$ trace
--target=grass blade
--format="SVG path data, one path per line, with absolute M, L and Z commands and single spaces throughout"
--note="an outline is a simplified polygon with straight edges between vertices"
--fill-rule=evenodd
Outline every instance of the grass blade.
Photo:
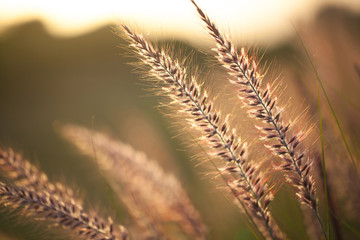
M 324 145 L 323 136 L 323 130 L 322 121 L 321 106 L 319 89 L 319 85 L 317 82 L 317 96 L 318 100 L 319 118 L 320 135 L 321 143 L 321 147 L 322 165 L 323 171 L 324 187 L 326 203 L 326 222 L 327 234 L 330 240 L 330 232 L 329 213 L 328 193 L 327 184 L 326 170 L 325 159 Z
M 331 110 L 333 116 L 336 122 L 336 124 L 338 128 L 341 135 L 341 137 L 345 145 L 349 156 L 351 160 L 353 165 L 355 166 L 355 160 L 352 153 L 348 143 L 346 139 L 337 116 L 329 98 L 327 93 L 325 89 L 322 81 L 320 76 L 305 44 L 299 33 L 296 29 L 293 23 L 293 26 L 298 37 L 304 50 L 314 72 L 323 92 L 327 102 Z

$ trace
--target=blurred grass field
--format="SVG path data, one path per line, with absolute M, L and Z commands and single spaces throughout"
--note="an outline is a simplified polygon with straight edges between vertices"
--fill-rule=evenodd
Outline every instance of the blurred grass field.
M 21 151 L 53 179 L 59 179 L 75 186 L 88 205 L 99 209 L 106 215 L 114 215 L 110 202 L 95 166 L 91 164 L 56 132 L 56 123 L 73 123 L 108 132 L 158 161 L 166 170 L 175 174 L 181 181 L 209 227 L 211 239 L 251 239 L 252 235 L 230 201 L 204 177 L 201 169 L 193 167 L 198 163 L 190 160 L 191 153 L 185 151 L 181 137 L 173 138 L 176 132 L 171 121 L 158 110 L 159 100 L 149 93 L 133 67 L 128 65 L 129 59 L 123 48 L 118 48 L 124 41 L 112 33 L 112 26 L 105 26 L 92 33 L 72 38 L 57 38 L 48 34 L 40 22 L 30 22 L 9 29 L 0 35 L 0 110 L 0 145 L 11 146 Z M 322 10 L 313 23 L 296 25 L 314 58 L 317 68 L 324 80 L 326 88 L 349 142 L 355 158 L 359 160 L 360 122 L 360 16 L 347 10 L 330 7 Z M 292 96 L 293 105 L 309 106 L 309 118 L 317 122 L 316 80 L 296 35 L 291 39 L 275 46 L 256 46 L 264 55 L 263 62 L 270 61 L 275 66 L 274 75 L 281 73 L 281 81 L 288 86 L 285 96 Z M 344 185 L 351 186 L 352 194 L 360 194 L 360 184 L 347 179 L 339 180 L 335 177 L 338 165 L 351 163 L 324 100 L 324 125 L 330 176 L 335 187 L 335 196 L 339 197 L 340 215 L 356 229 L 360 229 L 360 203 L 349 203 L 342 195 L 346 189 L 339 189 Z M 275 218 L 291 239 L 306 239 L 299 208 L 287 188 L 279 192 L 279 200 L 275 200 L 272 206 L 275 211 Z M 55 236 L 35 231 L 27 224 L 19 224 L 5 212 L 0 214 L 0 233 L 13 239 L 51 239 Z M 186 43 L 173 40 L 161 39 L 168 45 L 173 45 L 175 50 L 180 47 L 183 55 L 192 51 L 196 61 L 206 71 L 212 71 L 205 55 Z M 114 217 L 125 226 L 129 217 L 124 210 L 124 215 Z M 344 227 L 346 239 L 356 239 L 355 235 Z M 214 83 L 209 84 L 216 90 L 217 84 L 213 78 Z M 318 138 L 315 144 L 320 148 Z M 291 221 L 292 227 L 285 227 Z M 288 209 L 283 213 L 282 208 Z

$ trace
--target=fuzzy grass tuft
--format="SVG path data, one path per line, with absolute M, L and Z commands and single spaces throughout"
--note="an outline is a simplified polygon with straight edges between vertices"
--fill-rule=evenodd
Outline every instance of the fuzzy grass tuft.
M 206 228 L 200 217 L 180 183 L 173 175 L 164 172 L 160 166 L 155 161 L 149 160 L 144 153 L 136 151 L 130 146 L 113 139 L 102 133 L 94 131 L 75 125 L 64 125 L 61 130 L 62 134 L 76 146 L 85 154 L 95 159 L 100 168 L 104 173 L 112 187 L 119 193 L 118 195 L 126 206 L 138 225 L 144 231 L 143 236 L 161 239 L 168 235 L 165 231 L 164 225 L 168 222 L 176 222 L 184 232 L 196 239 L 206 239 Z
M 153 43 L 141 34 L 135 32 L 127 25 L 122 24 L 115 32 L 127 41 L 124 47 L 139 60 L 135 66 L 143 72 L 142 78 L 148 81 L 151 93 L 166 100 L 159 105 L 169 107 L 164 112 L 176 121 L 172 123 L 193 139 L 184 141 L 187 145 L 197 145 L 193 158 L 201 158 L 201 164 L 207 167 L 205 174 L 223 181 L 221 188 L 236 204 L 230 211 L 236 215 L 239 211 L 249 228 L 257 239 L 293 239 L 304 238 L 295 230 L 303 228 L 299 223 L 302 219 L 309 239 L 349 239 L 350 234 L 359 236 L 355 224 L 346 221 L 358 217 L 356 204 L 351 208 L 352 213 L 340 205 L 354 202 L 358 205 L 358 187 L 356 181 L 360 176 L 356 156 L 356 142 L 350 145 L 342 128 L 315 66 L 302 40 L 299 36 L 318 81 L 316 111 L 319 115 L 319 140 L 321 144 L 321 152 L 314 149 L 318 142 L 304 140 L 311 131 L 300 121 L 308 111 L 295 115 L 290 113 L 278 96 L 280 91 L 285 91 L 276 80 L 266 74 L 261 63 L 244 47 L 238 49 L 228 36 L 224 34 L 194 0 L 190 0 L 217 48 L 212 49 L 217 60 L 214 67 L 227 70 L 214 73 L 219 78 L 226 78 L 231 97 L 238 99 L 245 111 L 238 114 L 225 114 L 232 105 L 214 98 L 210 93 L 210 77 L 199 69 L 191 54 L 180 57 L 181 53 L 172 53 L 168 47 L 162 47 L 161 43 Z M 58 125 L 57 130 L 79 150 L 93 160 L 99 171 L 111 202 L 109 209 L 122 218 L 123 212 L 127 212 L 126 227 L 113 222 L 111 218 L 104 220 L 98 212 L 86 210 L 85 200 L 77 196 L 78 189 L 70 188 L 63 183 L 50 181 L 46 174 L 11 148 L 0 148 L 0 201 L 1 209 L 14 215 L 26 216 L 22 220 L 51 226 L 50 231 L 57 227 L 65 231 L 59 238 L 106 240 L 124 239 L 203 240 L 213 238 L 212 229 L 208 227 L 179 180 L 173 175 L 163 170 L 157 162 L 148 158 L 146 154 L 138 151 L 107 134 L 72 124 Z M 345 147 L 342 154 L 334 132 L 327 134 L 326 110 L 320 96 L 319 86 L 322 90 L 329 107 L 329 115 L 334 117 L 337 129 Z M 217 221 L 227 224 L 236 224 L 232 219 L 209 219 L 209 225 Z M 240 125 L 242 117 L 248 113 L 251 127 Z M 141 128 L 133 138 L 146 136 Z M 346 159 L 346 151 L 351 161 L 340 163 L 339 158 Z M 218 98 L 224 97 L 224 91 L 218 91 Z M 327 153 L 330 147 L 338 156 Z M 293 214 L 302 212 L 303 216 L 298 218 Z M 242 234 L 242 226 L 238 226 L 238 234 Z M 206 209 L 208 199 L 202 198 Z M 235 125 L 242 129 L 237 131 Z M 185 150 L 194 148 L 190 146 Z
M 231 129 L 226 119 L 222 118 L 221 114 L 214 109 L 212 103 L 205 91 L 201 90 L 194 77 L 187 74 L 185 68 L 180 65 L 178 60 L 173 60 L 164 51 L 159 51 L 141 35 L 132 32 L 127 26 L 122 25 L 130 41 L 130 45 L 146 65 L 150 67 L 149 73 L 160 81 L 157 85 L 160 92 L 171 99 L 172 103 L 179 107 L 179 112 L 185 112 L 190 126 L 194 128 L 200 132 L 207 145 L 211 150 L 212 155 L 224 160 L 225 163 L 232 164 L 223 169 L 224 172 L 234 177 L 228 184 L 231 188 L 233 193 L 246 209 L 251 217 L 257 224 L 259 229 L 266 238 L 273 239 L 280 239 L 281 235 L 280 231 L 274 222 L 268 210 L 268 206 L 271 201 L 273 196 L 266 183 L 262 179 L 262 173 L 258 170 L 259 166 L 246 158 L 246 144 L 241 142 L 240 138 L 236 136 L 235 130 Z
M 218 28 L 193 0 L 191 0 L 196 8 L 210 35 L 214 39 L 217 44 L 216 52 L 219 61 L 227 70 L 231 77 L 229 81 L 237 86 L 238 97 L 248 106 L 249 110 L 250 116 L 261 121 L 265 125 L 256 127 L 266 135 L 260 139 L 271 143 L 270 149 L 284 162 L 279 168 L 287 174 L 287 179 L 297 190 L 296 195 L 301 202 L 309 206 L 314 212 L 324 233 L 325 238 L 328 237 L 325 230 L 317 207 L 317 203 L 314 178 L 311 172 L 313 161 L 306 153 L 307 151 L 300 148 L 301 139 L 303 138 L 302 132 L 296 133 L 291 132 L 292 125 L 284 120 L 284 109 L 278 106 L 277 100 L 270 86 L 263 88 L 261 83 L 264 76 L 258 70 L 257 63 L 253 60 L 249 58 L 244 48 L 238 53 L 233 44 L 227 37 L 223 36 Z M 275 143 L 272 142 L 275 138 Z

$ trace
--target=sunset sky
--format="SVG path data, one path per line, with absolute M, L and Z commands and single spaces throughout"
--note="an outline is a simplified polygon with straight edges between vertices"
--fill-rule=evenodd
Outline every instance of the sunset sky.
M 0 0 L 0 32 L 12 25 L 35 19 L 42 20 L 49 32 L 59 36 L 71 36 L 87 32 L 105 24 L 126 22 L 152 34 L 168 35 L 187 39 L 196 38 L 203 32 L 200 22 L 190 1 L 186 0 L 164 0 L 142 1 L 138 0 L 126 1 L 122 0 L 82 1 L 65 0 L 59 1 L 29 0 Z M 327 3 L 351 6 L 355 11 L 360 11 L 360 0 L 291 0 L 254 0 L 250 1 L 228 0 L 221 1 L 205 0 L 197 0 L 198 5 L 221 26 L 229 30 L 233 36 L 246 40 L 255 41 L 266 38 L 276 39 L 291 34 L 292 28 L 291 22 L 306 21 L 310 19 L 319 7 Z

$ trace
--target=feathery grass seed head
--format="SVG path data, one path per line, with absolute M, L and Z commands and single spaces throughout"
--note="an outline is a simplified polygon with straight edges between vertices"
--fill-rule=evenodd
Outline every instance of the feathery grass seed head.
M 206 141 L 207 145 L 212 149 L 212 153 L 219 158 L 233 164 L 238 168 L 237 177 L 237 184 L 227 184 L 231 188 L 236 188 L 232 192 L 236 191 L 235 198 L 239 199 L 250 211 L 251 217 L 256 220 L 264 236 L 271 239 L 280 239 L 280 232 L 277 227 L 270 218 L 270 213 L 262 205 L 261 200 L 267 192 L 265 184 L 261 180 L 261 172 L 256 175 L 253 164 L 246 159 L 246 144 L 242 144 L 239 138 L 235 137 L 235 131 L 229 128 L 227 120 L 222 118 L 220 113 L 215 111 L 212 104 L 205 91 L 201 90 L 194 77 L 186 75 L 186 69 L 182 67 L 177 60 L 173 60 L 164 52 L 156 49 L 140 35 L 132 32 L 128 27 L 122 25 L 130 40 L 130 45 L 140 57 L 144 63 L 150 67 L 150 73 L 161 81 L 160 86 L 166 96 L 173 100 L 172 104 L 176 105 L 181 108 L 181 111 L 188 113 L 186 118 L 191 122 L 190 126 L 199 130 Z M 271 200 L 271 198 L 265 198 L 266 206 Z
M 201 219 L 199 214 L 194 207 L 180 183 L 173 175 L 165 173 L 161 167 L 156 162 L 149 160 L 145 154 L 135 150 L 130 146 L 115 140 L 104 134 L 74 125 L 67 125 L 62 128 L 63 135 L 78 147 L 84 153 L 93 157 L 94 155 L 100 168 L 105 172 L 110 184 L 117 190 L 121 185 L 120 197 L 139 226 L 145 229 L 150 227 L 155 231 L 150 231 L 149 235 L 154 235 L 158 238 L 165 233 L 162 228 L 162 223 L 171 222 L 175 222 L 188 234 L 197 239 L 205 239 L 206 232 L 206 228 Z
M 0 182 L 0 203 L 15 209 L 23 209 L 22 213 L 30 217 L 44 221 L 52 220 L 55 224 L 67 229 L 72 233 L 84 239 L 104 240 L 127 239 L 128 233 L 124 227 L 115 228 L 112 222 L 107 222 L 94 215 L 90 215 L 84 212 L 81 206 L 74 203 L 64 202 L 57 198 L 52 197 L 48 192 L 38 192 L 14 185 L 7 185 Z
M 249 107 L 251 116 L 262 121 L 265 127 L 259 127 L 265 134 L 265 138 L 268 142 L 275 138 L 277 143 L 271 147 L 275 154 L 284 160 L 285 163 L 280 167 L 290 175 L 286 178 L 298 189 L 297 195 L 302 202 L 308 205 L 316 211 L 316 199 L 315 194 L 314 181 L 310 174 L 311 164 L 311 159 L 303 160 L 304 156 L 304 152 L 298 147 L 301 140 L 297 134 L 292 134 L 290 130 L 291 125 L 286 123 L 282 120 L 282 116 L 283 110 L 277 106 L 277 100 L 270 88 L 269 84 L 264 90 L 261 85 L 263 77 L 259 72 L 256 62 L 248 58 L 245 48 L 242 48 L 239 54 L 231 41 L 221 34 L 217 27 L 193 0 L 191 0 L 195 6 L 209 33 L 216 42 L 218 47 L 215 49 L 219 61 L 227 70 L 232 77 L 230 82 L 238 86 L 238 95 L 245 103 Z
M 46 191 L 54 197 L 64 200 L 69 201 L 74 201 L 78 203 L 82 203 L 82 200 L 74 196 L 73 190 L 63 185 L 62 183 L 58 182 L 54 184 L 49 181 L 47 175 L 41 171 L 27 160 L 23 158 L 21 154 L 16 152 L 10 148 L 4 149 L 0 149 L 0 169 L 4 175 L 14 181 L 17 186 L 21 186 L 36 191 Z

